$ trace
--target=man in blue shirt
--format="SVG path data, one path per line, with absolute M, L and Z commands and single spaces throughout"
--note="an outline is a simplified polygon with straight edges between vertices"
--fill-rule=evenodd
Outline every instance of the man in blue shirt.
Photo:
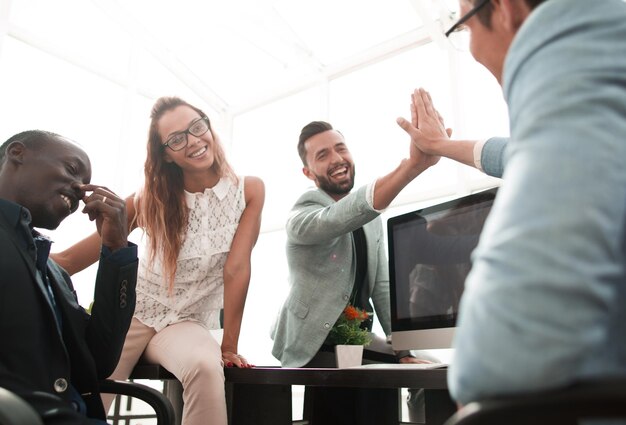
M 511 135 L 509 139 L 492 139 L 483 146 L 470 142 L 448 143 L 440 128 L 438 137 L 409 127 L 404 120 L 399 123 L 412 134 L 414 142 L 430 153 L 453 157 L 469 146 L 478 147 L 481 169 L 503 171 L 501 188 L 474 255 L 461 305 L 455 356 L 449 372 L 449 387 L 454 398 L 461 404 L 503 395 L 560 387 L 592 377 L 626 375 L 626 166 L 626 3 L 620 0 L 461 0 L 461 22 L 471 33 L 470 49 L 474 57 L 493 73 L 502 86 L 509 109 Z M 436 120 L 426 93 L 418 90 L 415 108 Z M 444 143 L 427 143 L 438 138 Z
M 117 363 L 134 310 L 137 263 L 137 247 L 127 241 L 127 221 L 124 201 L 104 187 L 89 184 L 91 177 L 91 165 L 86 153 L 72 142 L 56 134 L 43 131 L 26 131 L 12 137 L 0 146 L 0 337 L 2 341 L 0 352 L 0 386 L 9 389 L 24 399 L 36 409 L 46 424 L 104 424 L 105 414 L 100 397 L 98 382 L 110 375 Z M 95 221 L 103 241 L 91 316 L 79 305 L 69 275 L 48 257 L 51 241 L 34 228 L 55 229 L 65 218 L 78 209 L 81 199 L 84 204 L 83 212 Z

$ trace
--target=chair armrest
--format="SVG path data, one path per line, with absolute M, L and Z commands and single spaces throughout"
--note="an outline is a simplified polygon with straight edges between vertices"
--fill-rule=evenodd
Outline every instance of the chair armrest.
M 34 408 L 21 398 L 12 392 L 4 388 L 0 388 L 0 425 L 43 425 L 43 422 L 39 415 Z
M 152 407 L 156 415 L 158 425 L 175 425 L 175 414 L 171 402 L 160 392 L 148 386 L 134 382 L 108 380 L 100 381 L 100 391 L 104 393 L 125 395 L 142 400 Z

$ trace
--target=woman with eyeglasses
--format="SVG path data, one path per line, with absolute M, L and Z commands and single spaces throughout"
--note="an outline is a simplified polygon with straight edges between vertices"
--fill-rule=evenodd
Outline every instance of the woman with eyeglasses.
M 176 97 L 164 97 L 157 100 L 152 110 L 145 167 L 145 181 L 143 189 L 127 199 L 129 229 L 142 228 L 147 236 L 146 249 L 140 259 L 138 274 L 136 310 L 119 363 L 111 379 L 126 380 L 141 356 L 148 362 L 160 364 L 175 375 L 182 384 L 184 405 L 182 424 L 227 424 L 223 366 L 252 367 L 238 352 L 238 340 L 251 269 L 251 253 L 258 237 L 264 200 L 264 184 L 258 177 L 237 177 L 226 159 L 224 151 L 205 114 L 199 109 Z M 61 253 L 54 255 L 54 259 L 72 275 L 96 261 L 100 252 L 100 237 L 96 233 Z M 220 346 L 209 331 L 220 328 L 220 312 L 223 307 L 223 338 Z M 106 408 L 110 406 L 112 399 L 105 399 Z

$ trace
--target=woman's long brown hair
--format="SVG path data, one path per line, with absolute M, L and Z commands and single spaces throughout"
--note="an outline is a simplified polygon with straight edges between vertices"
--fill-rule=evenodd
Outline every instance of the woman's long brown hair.
M 157 100 L 152 108 L 147 147 L 147 156 L 144 168 L 145 181 L 144 186 L 137 199 L 136 208 L 137 213 L 136 218 L 138 226 L 144 229 L 149 241 L 148 247 L 148 257 L 151 264 L 158 255 L 162 259 L 163 272 L 168 283 L 168 293 L 172 293 L 177 265 L 177 259 L 184 240 L 189 212 L 185 201 L 183 173 L 182 169 L 173 162 L 165 162 L 163 141 L 158 131 L 158 122 L 165 113 L 181 106 L 186 106 L 194 110 L 202 117 L 207 116 L 201 110 L 176 97 L 162 97 Z M 236 182 L 237 178 L 226 159 L 224 150 L 217 136 L 210 126 L 214 142 L 209 147 L 214 152 L 214 162 L 212 167 L 218 176 L 228 176 Z

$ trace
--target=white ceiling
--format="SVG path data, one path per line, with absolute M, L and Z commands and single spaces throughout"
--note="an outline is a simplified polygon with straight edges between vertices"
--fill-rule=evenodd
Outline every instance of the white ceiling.
M 242 112 L 375 62 L 432 40 L 440 41 L 443 29 L 453 20 L 450 10 L 458 4 L 456 0 L 153 0 L 2 0 L 8 7 L 8 35 L 39 49 L 49 52 L 118 83 L 135 85 L 140 92 L 159 94 L 172 78 L 181 81 L 217 111 L 232 113 Z

